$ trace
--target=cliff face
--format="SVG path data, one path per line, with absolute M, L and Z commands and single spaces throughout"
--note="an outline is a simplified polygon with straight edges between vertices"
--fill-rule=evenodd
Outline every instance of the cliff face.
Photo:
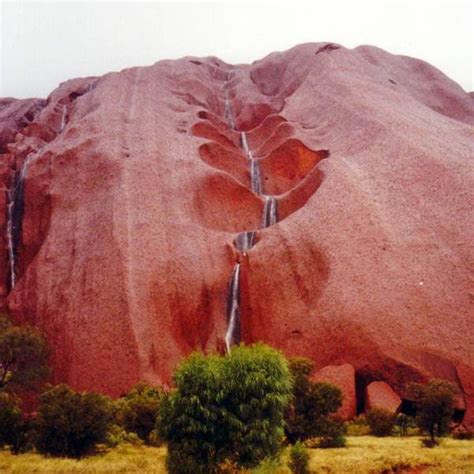
M 407 382 L 439 377 L 450 379 L 459 387 L 458 409 L 474 420 L 474 345 L 470 263 L 472 255 L 473 161 L 474 100 L 446 76 L 424 62 L 365 46 L 350 50 L 334 44 L 305 44 L 248 65 L 231 66 L 213 58 L 187 58 L 64 83 L 44 101 L 0 103 L 3 149 L 1 175 L 6 197 L 0 202 L 4 209 L 1 289 L 4 301 L 18 318 L 41 327 L 54 348 L 55 381 L 65 381 L 79 389 L 95 389 L 117 396 L 139 379 L 167 384 L 178 361 L 193 349 L 222 350 L 236 342 L 264 340 L 289 354 L 311 357 L 321 372 L 328 365 L 337 380 L 337 367 L 354 367 L 357 405 L 363 408 L 366 385 L 383 380 L 403 399 Z M 16 116 L 23 109 L 28 121 Z

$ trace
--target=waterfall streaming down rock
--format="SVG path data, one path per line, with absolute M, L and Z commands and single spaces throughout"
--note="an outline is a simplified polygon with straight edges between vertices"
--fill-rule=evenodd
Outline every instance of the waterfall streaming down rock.
M 249 147 L 247 137 L 245 132 L 241 132 L 241 144 L 242 148 L 247 156 L 250 164 L 250 168 L 251 188 L 254 193 L 261 195 L 263 191 L 262 188 L 262 182 L 259 161 L 254 158 L 252 153 Z
M 232 109 L 231 103 L 229 98 L 227 89 L 225 89 L 224 94 L 225 94 L 224 103 L 224 117 L 226 121 L 232 129 L 235 129 L 235 122 Z
M 256 231 L 248 231 L 247 232 L 243 232 L 239 234 L 238 235 L 234 242 L 235 247 L 240 251 L 240 252 L 245 253 L 252 248 L 255 242 Z
M 262 227 L 264 228 L 269 227 L 277 223 L 278 219 L 278 214 L 277 201 L 274 196 L 267 195 L 263 197 L 265 198 L 262 218 Z
M 7 229 L 8 267 L 10 286 L 10 291 L 14 289 L 16 282 L 17 254 L 19 244 L 21 235 L 21 227 L 23 211 L 24 180 L 27 174 L 28 167 L 38 154 L 30 153 L 25 160 L 19 173 L 17 172 L 14 180 L 8 191 L 8 197 L 9 201 L 7 207 Z
M 253 157 L 250 150 L 245 132 L 241 132 L 241 146 L 245 153 L 249 159 L 253 159 Z
M 24 202 L 24 182 L 27 175 L 28 169 L 32 162 L 38 157 L 40 150 L 28 154 L 23 162 L 19 172 L 17 169 L 12 183 L 7 193 L 8 200 L 7 209 L 7 220 L 6 227 L 8 255 L 8 271 L 9 275 L 10 291 L 14 289 L 16 284 L 17 270 L 18 248 L 20 244 Z M 67 123 L 68 103 L 61 106 L 58 101 L 54 106 L 54 111 L 61 114 L 61 118 L 59 126 L 59 132 L 56 133 L 56 139 L 62 131 L 63 132 Z M 93 85 L 91 82 L 88 86 L 88 92 L 92 91 Z
M 7 237 L 8 255 L 9 259 L 8 264 L 8 270 L 10 277 L 10 289 L 14 289 L 16 282 L 16 263 L 13 226 L 13 218 L 14 198 L 12 194 L 14 194 L 14 190 L 9 188 L 8 193 L 9 203 L 7 207 L 8 211 L 7 220 Z
M 60 131 L 61 133 L 64 129 L 66 124 L 67 106 L 68 105 L 63 105 L 62 109 L 62 113 L 60 127 Z
M 251 159 L 250 164 L 251 187 L 252 191 L 257 194 L 260 195 L 262 194 L 262 184 L 261 177 L 260 168 L 259 164 L 257 160 Z
M 230 283 L 227 308 L 228 318 L 228 322 L 227 331 L 225 337 L 226 351 L 230 353 L 232 345 L 240 343 L 240 288 L 240 263 L 237 263 L 234 267 Z
M 232 345 L 240 343 L 241 332 L 240 321 L 240 263 L 236 263 L 234 267 L 230 281 L 227 308 L 227 330 L 225 336 L 226 352 L 230 353 Z M 240 132 L 240 143 L 243 151 L 247 158 L 249 168 L 251 189 L 256 195 L 263 196 L 262 180 L 259 160 L 254 158 L 248 142 L 246 132 Z M 265 199 L 262 218 L 262 227 L 269 227 L 277 222 L 277 200 L 272 196 L 264 196 Z M 240 233 L 234 241 L 234 245 L 237 250 L 243 254 L 245 254 L 254 246 L 256 238 L 256 231 L 246 231 Z M 224 87 L 224 118 L 226 122 L 232 130 L 236 130 L 234 115 L 226 84 Z M 230 72 L 226 80 L 228 81 L 231 76 Z

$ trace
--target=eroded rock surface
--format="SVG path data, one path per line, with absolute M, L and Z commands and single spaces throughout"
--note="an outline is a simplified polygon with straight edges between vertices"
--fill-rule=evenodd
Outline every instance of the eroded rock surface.
M 53 345 L 54 381 L 65 381 L 79 389 L 94 389 L 118 396 L 139 379 L 167 384 L 178 361 L 192 350 L 224 350 L 229 279 L 236 261 L 241 261 L 240 292 L 241 339 L 247 343 L 262 340 L 282 349 L 286 354 L 310 357 L 318 368 L 349 363 L 354 366 L 359 406 L 366 386 L 376 379 L 388 383 L 403 399 L 407 382 L 442 377 L 456 383 L 467 406 L 466 421 L 474 421 L 472 386 L 474 361 L 472 312 L 472 217 L 474 181 L 472 163 L 474 110 L 472 98 L 444 74 L 424 62 L 365 46 L 350 50 L 335 44 L 305 44 L 248 65 L 231 66 L 215 58 L 187 58 L 64 83 L 49 96 L 33 116 L 26 111 L 18 129 L 2 129 L 1 177 L 4 191 L 11 188 L 28 162 L 17 207 L 15 285 L 12 290 L 7 247 L 7 225 L 3 222 L 2 291 L 16 317 L 40 326 Z M 248 152 L 243 149 L 242 131 L 262 176 L 262 196 L 252 191 Z M 262 229 L 265 194 L 273 194 L 278 210 L 277 223 Z M 253 247 L 242 253 L 233 245 L 238 233 L 256 230 Z M 7 197 L 0 202 L 7 217 Z

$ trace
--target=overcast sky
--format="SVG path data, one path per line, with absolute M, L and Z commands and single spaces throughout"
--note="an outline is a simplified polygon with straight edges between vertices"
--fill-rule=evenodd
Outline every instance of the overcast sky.
M 392 52 L 422 58 L 437 67 L 469 91 L 473 90 L 473 0 L 413 0 L 409 1 L 361 0 L 338 1 L 332 0 L 303 2 L 295 0 L 260 2 L 227 2 L 222 0 L 218 3 L 186 2 L 41 2 L 3 1 L 0 12 L 1 40 L 0 50 L 1 58 L 0 96 L 29 97 L 34 96 L 45 97 L 62 81 L 74 77 L 96 75 L 137 65 L 149 65 L 161 59 L 177 58 L 187 55 L 205 56 L 215 55 L 230 63 L 252 62 L 275 50 L 284 50 L 302 42 L 333 41 L 350 48 L 363 44 L 372 44 Z

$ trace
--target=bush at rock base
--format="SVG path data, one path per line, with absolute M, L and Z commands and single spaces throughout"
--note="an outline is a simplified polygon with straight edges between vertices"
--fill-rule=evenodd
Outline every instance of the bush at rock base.
M 243 346 L 233 348 L 229 356 L 225 356 L 193 354 L 180 365 L 174 375 L 175 389 L 162 400 L 157 422 L 158 433 L 168 442 L 167 466 L 170 473 L 217 473 L 220 464 L 233 463 L 240 467 L 250 468 L 256 466 L 264 459 L 279 452 L 283 436 L 284 410 L 288 403 L 291 393 L 291 378 L 286 360 L 279 352 L 259 343 L 249 347 Z
M 8 390 L 15 391 L 18 389 L 37 389 L 39 384 L 41 384 L 49 373 L 48 362 L 50 352 L 46 341 L 36 329 L 28 326 L 14 326 L 6 315 L 0 315 L 0 391 Z
M 146 383 L 140 382 L 133 387 L 126 395 L 115 402 L 115 418 L 118 424 L 123 427 L 126 432 L 130 433 L 134 433 L 147 444 L 153 444 L 155 439 L 152 435 L 155 428 L 157 416 L 161 399 L 163 395 L 163 391 L 158 388 L 147 385 Z
M 419 427 L 430 435 L 431 445 L 436 445 L 435 440 L 435 436 L 444 436 L 449 430 L 449 425 L 452 419 L 454 412 L 456 389 L 454 385 L 445 380 L 437 379 L 433 379 L 426 385 L 415 383 L 410 384 L 409 389 L 414 400 L 415 400 L 417 408 L 416 422 Z
M 26 450 L 31 447 L 32 422 L 24 416 L 20 408 L 20 401 L 15 395 L 4 392 L 0 392 L 0 446 L 8 446 L 13 454 L 17 454 Z
M 381 437 L 384 436 L 388 436 L 392 435 L 395 426 L 396 418 L 396 414 L 384 409 L 380 408 L 371 408 L 366 414 L 367 422 L 369 426 L 370 434 Z
M 286 428 L 285 433 L 290 443 L 306 440 L 310 438 L 320 438 L 320 447 L 330 447 L 343 446 L 345 442 L 344 438 L 345 430 L 344 423 L 338 418 L 333 416 L 342 405 L 343 396 L 341 390 L 332 384 L 321 382 L 312 382 L 309 377 L 313 369 L 312 361 L 302 358 L 289 358 L 289 367 L 294 380 L 293 389 L 293 396 L 290 404 L 285 413 Z
M 93 452 L 97 444 L 105 442 L 112 417 L 111 401 L 104 396 L 93 393 L 77 393 L 65 385 L 59 385 L 49 389 L 41 395 L 36 426 L 37 435 L 36 446 L 39 452 L 56 456 L 79 458 Z

